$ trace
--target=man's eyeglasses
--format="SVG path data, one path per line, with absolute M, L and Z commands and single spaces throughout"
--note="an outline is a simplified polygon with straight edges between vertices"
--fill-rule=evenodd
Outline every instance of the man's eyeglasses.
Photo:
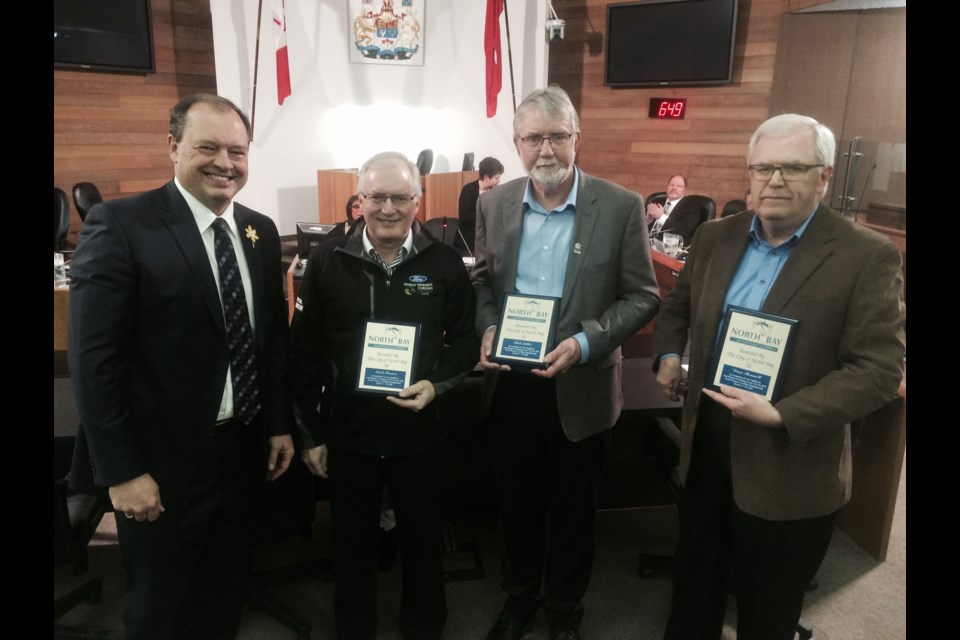
M 800 164 L 772 165 L 766 164 L 756 164 L 747 166 L 751 178 L 757 180 L 770 180 L 776 171 L 780 171 L 783 180 L 787 181 L 798 180 L 806 176 L 810 169 L 823 167 L 823 164 L 816 164 L 812 165 Z
M 552 147 L 556 148 L 565 147 L 570 141 L 574 134 L 564 133 L 555 133 L 548 136 L 537 135 L 533 135 L 520 138 L 525 146 L 532 149 L 540 147 L 544 140 L 549 140 Z
M 375 193 L 369 194 L 361 193 L 360 195 L 377 205 L 384 205 L 389 199 L 395 206 L 404 206 L 410 204 L 415 197 L 410 195 L 402 194 L 389 194 Z

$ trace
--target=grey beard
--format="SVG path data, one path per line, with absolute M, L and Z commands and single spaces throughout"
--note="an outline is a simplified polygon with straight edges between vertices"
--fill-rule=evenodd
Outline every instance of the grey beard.
M 550 188 L 558 186 L 569 175 L 570 167 L 564 167 L 559 164 L 547 166 L 534 167 L 530 173 L 531 177 L 537 182 L 545 187 Z

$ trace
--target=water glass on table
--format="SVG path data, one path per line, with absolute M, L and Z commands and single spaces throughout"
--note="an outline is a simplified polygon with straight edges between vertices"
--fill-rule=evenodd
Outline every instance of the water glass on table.
M 667 256 L 675 258 L 680 252 L 682 245 L 682 235 L 671 233 L 664 233 L 663 238 L 664 252 Z
M 54 287 L 57 288 L 67 287 L 68 285 L 66 274 L 65 261 L 64 255 L 59 252 L 54 252 Z

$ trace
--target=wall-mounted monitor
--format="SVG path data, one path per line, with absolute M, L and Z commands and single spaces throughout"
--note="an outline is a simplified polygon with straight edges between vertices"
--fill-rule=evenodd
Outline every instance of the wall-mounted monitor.
M 54 67 L 107 72 L 134 73 L 153 73 L 155 69 L 150 0 L 54 0 Z
M 649 0 L 645 2 L 608 4 L 605 67 L 605 85 L 613 87 L 660 87 L 728 84 L 732 81 L 738 0 Z

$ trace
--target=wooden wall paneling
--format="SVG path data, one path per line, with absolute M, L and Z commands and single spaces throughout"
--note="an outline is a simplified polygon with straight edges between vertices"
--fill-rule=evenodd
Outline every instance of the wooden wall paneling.
M 781 28 L 780 54 L 777 58 L 769 109 L 769 116 L 785 113 L 798 113 L 811 116 L 829 127 L 838 135 L 841 131 L 850 80 L 850 71 L 857 32 L 858 14 L 854 11 L 812 14 L 784 14 Z
M 357 193 L 357 169 L 334 169 L 330 170 L 317 170 L 319 213 L 319 222 L 323 224 L 335 224 L 345 220 L 345 206 L 350 197 Z
M 73 185 L 84 180 L 95 183 L 106 200 L 135 194 L 158 186 L 170 179 L 172 172 L 166 141 L 169 110 L 179 98 L 199 91 L 216 93 L 216 84 L 209 0 L 152 0 L 152 13 L 156 74 L 131 74 L 54 70 L 54 185 L 71 194 Z M 71 216 L 70 244 L 75 245 L 81 224 L 75 209 Z
M 424 193 L 421 208 L 424 220 L 446 216 L 456 218 L 459 214 L 459 198 L 463 185 L 479 178 L 479 171 L 470 171 L 468 172 L 452 172 L 435 174 L 431 173 L 423 177 Z
M 753 130 L 768 114 L 783 3 L 778 0 L 740 0 L 733 78 L 731 85 L 708 87 L 645 88 L 609 88 L 603 84 L 606 17 L 606 3 L 598 0 L 555 0 L 554 7 L 567 24 L 564 42 L 550 44 L 549 79 L 567 90 L 580 114 L 583 143 L 577 163 L 586 171 L 619 183 L 642 194 L 662 191 L 671 174 L 682 173 L 688 177 L 690 192 L 709 195 L 720 205 L 730 199 L 741 198 L 748 183 L 744 169 L 746 145 Z M 647 118 L 647 108 L 650 97 L 687 97 L 688 111 L 684 121 L 658 121 Z
M 857 43 L 851 64 L 849 96 L 842 130 L 845 137 L 861 136 L 866 140 L 876 140 L 900 143 L 906 143 L 906 9 L 867 11 L 860 14 L 858 24 Z

